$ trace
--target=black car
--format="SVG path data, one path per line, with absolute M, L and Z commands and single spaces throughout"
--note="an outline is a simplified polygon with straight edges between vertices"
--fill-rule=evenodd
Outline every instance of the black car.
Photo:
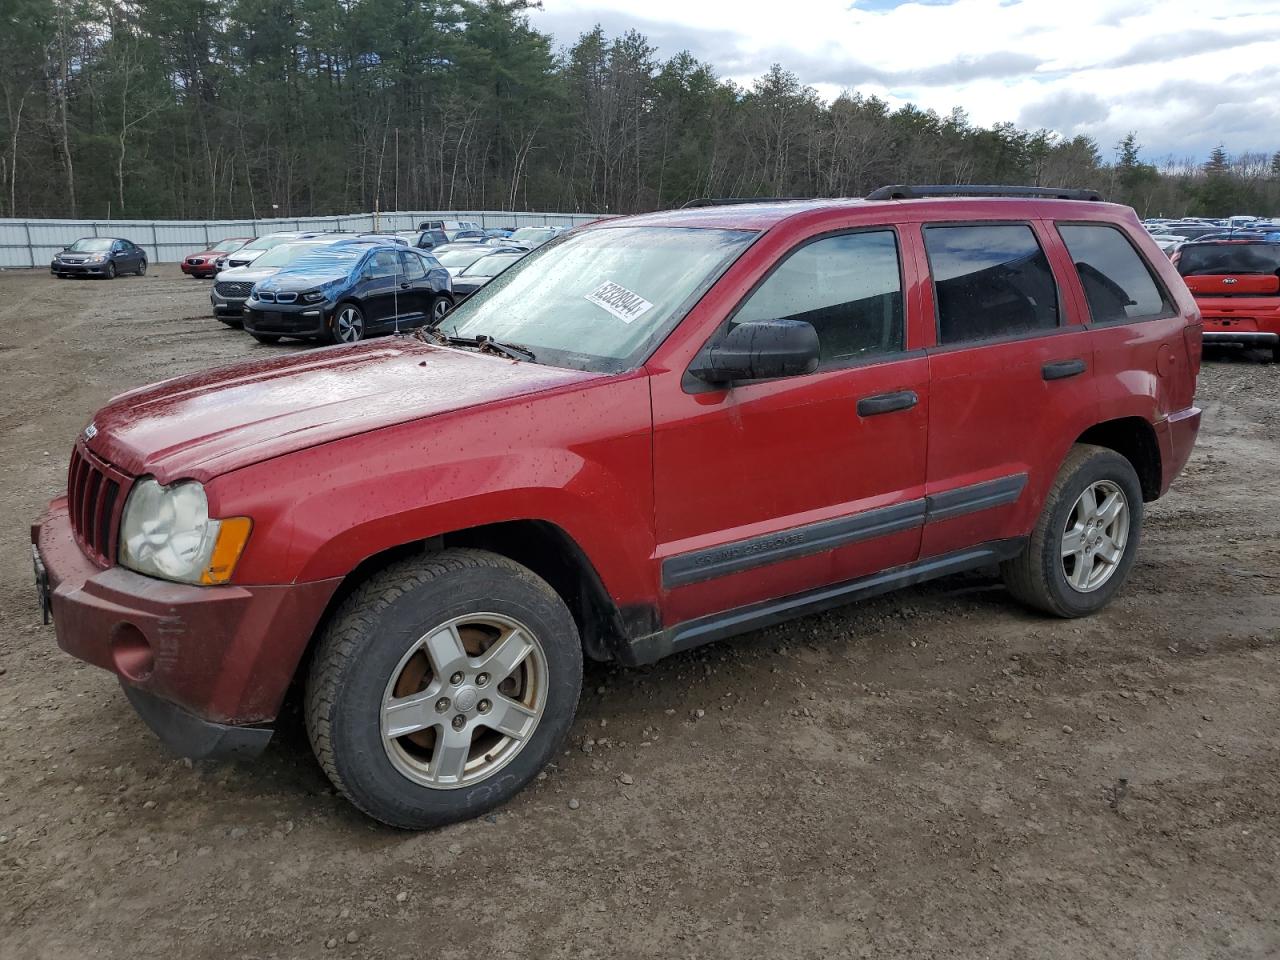
M 127 239 L 92 237 L 79 239 L 62 250 L 51 261 L 50 272 L 61 278 L 73 276 L 93 276 L 112 279 L 121 273 L 131 272 L 141 276 L 146 273 L 148 263 L 145 252 Z
M 301 257 L 276 274 L 255 284 L 245 307 L 244 329 L 260 342 L 273 343 L 284 337 L 327 340 L 334 343 L 353 343 L 375 334 L 414 327 L 442 319 L 454 304 L 449 274 L 430 254 L 383 240 L 354 240 L 320 248 Z
M 418 249 L 429 250 L 447 243 L 448 238 L 442 229 L 424 229 L 415 231 L 405 231 L 395 234 Z

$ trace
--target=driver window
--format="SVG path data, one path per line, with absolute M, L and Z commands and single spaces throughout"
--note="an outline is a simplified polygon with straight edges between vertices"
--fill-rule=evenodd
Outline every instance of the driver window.
M 960 226 L 931 226 L 924 229 L 925 244 L 934 283 L 937 308 L 938 340 L 941 345 L 1022 335 L 1059 326 L 1058 293 L 1049 263 L 1029 224 L 976 224 Z
M 864 358 L 900 351 L 904 341 L 904 318 L 901 276 L 896 236 L 892 230 L 875 230 L 826 237 L 803 245 L 788 256 L 746 300 L 729 325 L 762 320 L 793 319 L 809 322 L 819 334 L 820 368 L 855 362 Z
M 369 262 L 367 269 L 369 279 L 382 279 L 396 276 L 399 268 L 397 252 L 390 250 L 381 250 L 376 252 L 374 256 Z

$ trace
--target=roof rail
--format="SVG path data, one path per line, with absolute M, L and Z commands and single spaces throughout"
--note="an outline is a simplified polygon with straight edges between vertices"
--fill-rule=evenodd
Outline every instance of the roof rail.
M 795 202 L 809 200 L 814 198 L 796 197 L 728 197 L 716 198 L 704 197 L 691 200 L 682 205 L 680 209 L 707 207 L 727 205 L 758 203 L 789 202 Z
M 872 200 L 886 200 L 917 199 L 929 197 L 1027 197 L 1091 201 L 1102 201 L 1102 196 L 1097 191 L 1086 189 L 1001 185 L 903 185 L 884 186 L 870 192 L 865 199 Z

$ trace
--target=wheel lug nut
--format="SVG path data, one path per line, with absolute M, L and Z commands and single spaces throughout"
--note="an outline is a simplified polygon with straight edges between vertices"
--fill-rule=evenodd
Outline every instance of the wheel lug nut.
M 435 705 L 436 710 L 442 713 L 447 711 L 450 706 L 450 702 L 449 698 L 445 697 L 438 700 Z
M 461 714 L 454 716 L 452 723 L 452 727 L 456 730 L 461 730 L 465 724 L 465 719 Z
M 480 713 L 487 713 L 491 708 L 490 700 L 484 699 L 478 703 L 478 709 Z
M 463 672 L 454 672 L 450 679 L 451 684 L 456 685 L 460 685 L 463 681 L 464 677 Z
M 477 676 L 476 681 L 477 685 L 482 686 L 486 685 L 489 681 L 489 675 L 486 673 L 481 673 Z

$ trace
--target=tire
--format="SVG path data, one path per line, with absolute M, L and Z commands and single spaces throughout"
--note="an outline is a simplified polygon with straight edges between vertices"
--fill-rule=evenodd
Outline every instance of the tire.
M 353 302 L 347 301 L 338 305 L 334 312 L 329 331 L 329 339 L 331 343 L 338 344 L 359 342 L 365 338 L 367 330 L 362 310 Z
M 116 268 L 114 263 L 108 263 L 104 276 L 108 280 L 112 280 L 116 278 L 117 274 Z
M 441 295 L 432 299 L 428 313 L 427 322 L 427 326 L 434 326 L 443 320 L 443 319 L 454 306 L 454 302 L 451 297 L 445 295 Z
M 335 787 L 360 810 L 385 824 L 404 829 L 424 829 L 473 818 L 509 800 L 524 787 L 561 748 L 576 712 L 582 681 L 582 652 L 577 628 L 565 604 L 545 581 L 505 557 L 474 549 L 451 549 L 398 561 L 371 577 L 343 603 L 321 635 L 306 684 L 306 726 L 317 760 Z M 383 706 L 395 699 L 408 701 L 425 688 L 428 692 L 417 713 L 404 712 L 406 733 L 384 739 Z M 505 647 L 504 658 L 516 648 L 523 637 L 523 657 L 505 679 L 483 674 L 483 657 Z M 504 735 L 484 723 L 484 716 L 522 725 L 520 735 Z M 417 648 L 431 637 L 436 654 Z M 439 752 L 451 745 L 452 764 Z M 510 707 L 513 700 L 526 704 L 521 711 Z
M 273 345 L 278 344 L 282 337 L 278 335 L 272 335 L 253 333 L 250 335 L 259 343 L 267 345 Z
M 136 274 L 140 277 L 145 276 L 148 268 L 148 264 L 145 258 L 139 262 L 139 265 L 136 270 Z
M 1130 461 L 1108 448 L 1078 443 L 1068 454 L 1051 488 L 1024 553 L 1000 565 L 1008 590 L 1025 605 L 1056 616 L 1070 618 L 1087 616 L 1103 608 L 1121 588 L 1133 564 L 1141 539 L 1143 504 L 1141 485 Z M 1119 515 L 1108 524 L 1103 516 L 1096 521 L 1104 525 L 1089 529 L 1087 512 L 1077 511 L 1086 491 L 1091 491 L 1091 503 L 1102 508 L 1114 493 L 1120 494 L 1124 523 Z M 1068 522 L 1074 529 L 1082 551 L 1065 554 Z M 1092 554 L 1089 543 L 1101 544 L 1101 549 Z M 1113 562 L 1107 562 L 1107 552 L 1117 556 Z
M 241 319 L 218 316 L 215 318 L 227 326 L 234 329 L 243 329 L 243 320 Z

